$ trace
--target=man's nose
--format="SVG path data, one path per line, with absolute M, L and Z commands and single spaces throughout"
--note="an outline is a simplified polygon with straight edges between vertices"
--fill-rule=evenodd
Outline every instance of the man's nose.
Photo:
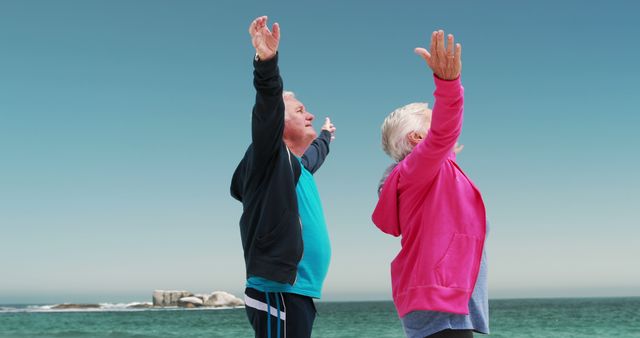
M 309 121 L 313 121 L 315 118 L 315 117 L 312 113 L 308 112 L 307 113 L 307 118 Z

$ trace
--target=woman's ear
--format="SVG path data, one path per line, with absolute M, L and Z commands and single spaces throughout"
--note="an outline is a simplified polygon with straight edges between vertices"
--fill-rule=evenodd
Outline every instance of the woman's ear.
M 424 137 L 425 136 L 421 133 L 414 131 L 407 134 L 407 136 L 408 140 L 411 145 L 415 147 Z

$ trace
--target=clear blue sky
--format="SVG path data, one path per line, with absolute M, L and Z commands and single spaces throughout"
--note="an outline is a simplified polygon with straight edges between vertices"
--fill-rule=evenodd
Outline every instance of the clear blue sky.
M 463 82 L 466 88 L 465 123 L 460 141 L 466 146 L 458 161 L 483 192 L 491 225 L 488 247 L 491 297 L 640 295 L 640 223 L 636 214 L 640 203 L 640 180 L 637 176 L 640 117 L 637 79 L 640 75 L 638 5 L 628 0 L 588 3 L 581 1 L 385 1 L 284 1 L 276 3 L 228 1 L 1 1 L 0 5 L 0 303 L 149 300 L 152 289 L 186 289 L 202 293 L 221 289 L 241 294 L 244 271 L 238 225 L 241 206 L 228 195 L 232 172 L 249 142 L 249 121 L 253 97 L 251 60 L 253 53 L 246 27 L 254 17 L 265 14 L 282 25 L 281 68 L 286 88 L 293 91 L 319 119 L 330 115 L 338 129 L 329 159 L 316 175 L 332 237 L 333 258 L 325 289 L 326 300 L 390 299 L 389 263 L 399 249 L 399 241 L 378 231 L 370 222 L 377 182 L 390 160 L 381 152 L 379 127 L 384 117 L 397 106 L 416 101 L 433 101 L 431 74 L 412 48 L 427 45 L 430 31 L 439 28 L 454 33 L 463 46 Z

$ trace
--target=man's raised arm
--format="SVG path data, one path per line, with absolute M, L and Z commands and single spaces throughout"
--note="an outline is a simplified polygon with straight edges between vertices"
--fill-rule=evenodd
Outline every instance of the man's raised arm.
M 282 137 L 284 130 L 284 104 L 282 96 L 283 86 L 277 63 L 278 59 L 277 53 L 280 37 L 280 31 L 278 23 L 273 24 L 271 31 L 267 26 L 267 16 L 257 17 L 250 25 L 249 32 L 256 54 L 254 60 L 254 86 L 256 90 L 256 99 L 252 114 L 252 138 L 254 162 L 254 167 L 264 167 L 283 144 Z
M 335 138 L 334 134 L 336 129 L 329 117 L 327 117 L 323 126 L 322 125 L 321 133 L 312 143 L 305 152 L 301 159 L 304 166 L 307 170 L 313 174 L 320 168 L 329 152 L 329 146 L 331 141 Z

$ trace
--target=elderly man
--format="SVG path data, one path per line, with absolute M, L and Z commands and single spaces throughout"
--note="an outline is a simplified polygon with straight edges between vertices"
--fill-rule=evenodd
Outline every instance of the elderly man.
M 251 24 L 249 30 L 256 53 L 254 61 L 254 83 L 257 93 L 252 115 L 252 142 L 234 173 L 231 184 L 231 196 L 243 203 L 243 213 L 240 220 L 240 227 L 247 277 L 245 296 L 246 312 L 257 337 L 310 337 L 316 313 L 313 298 L 320 298 L 322 286 L 328 270 L 331 252 L 328 233 L 318 192 L 312 174 L 318 170 L 327 156 L 335 128 L 327 117 L 318 137 L 312 125 L 314 117 L 292 92 L 284 92 L 278 66 L 278 48 L 281 30 L 276 22 L 270 30 L 267 26 L 267 16 L 256 18 Z

